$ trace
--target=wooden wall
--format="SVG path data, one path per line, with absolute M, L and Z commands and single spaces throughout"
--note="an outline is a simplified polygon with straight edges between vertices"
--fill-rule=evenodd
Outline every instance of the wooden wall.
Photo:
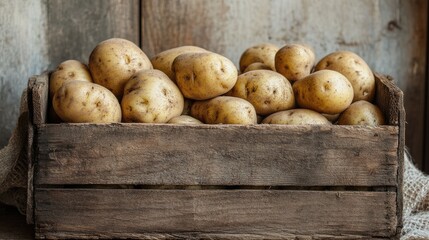
M 341 49 L 355 51 L 367 61 L 374 71 L 392 75 L 405 94 L 405 104 L 407 112 L 407 143 L 419 165 L 423 167 L 423 157 L 425 146 L 429 146 L 429 142 L 425 140 L 426 80 L 427 23 L 428 3 L 424 0 L 363 0 L 355 1 L 327 0 L 323 1 L 311 0 L 142 0 L 125 1 L 107 0 L 88 1 L 84 0 L 28 0 L 10 1 L 0 0 L 0 49 L 2 58 L 0 65 L 0 146 L 5 145 L 17 115 L 17 102 L 29 75 L 39 73 L 44 69 L 52 69 L 63 60 L 76 59 L 87 62 L 91 49 L 100 41 L 112 37 L 123 37 L 139 44 L 150 57 L 162 50 L 181 45 L 197 45 L 224 55 L 237 63 L 241 52 L 251 45 L 263 42 L 272 42 L 280 46 L 291 42 L 304 42 L 314 47 L 318 59 L 330 52 Z

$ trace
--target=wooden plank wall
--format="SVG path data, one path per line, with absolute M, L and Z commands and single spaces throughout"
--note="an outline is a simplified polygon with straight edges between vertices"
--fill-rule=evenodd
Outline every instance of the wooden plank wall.
M 144 51 L 150 56 L 169 48 L 186 44 L 197 45 L 225 55 L 238 64 L 238 60 L 242 51 L 253 44 L 267 41 L 280 45 L 291 42 L 305 42 L 314 47 L 318 59 L 330 52 L 341 49 L 354 51 L 361 55 L 375 71 L 392 75 L 405 94 L 405 105 L 407 112 L 407 143 L 420 168 L 423 164 L 424 147 L 429 142 L 424 139 L 425 112 L 427 19 L 428 3 L 424 0 L 369 0 L 353 1 L 331 0 L 322 1 L 312 0 L 238 0 L 234 1 L 222 0 L 217 1 L 205 0 L 134 0 L 130 1 L 102 0 L 89 1 L 81 0 L 38 0 L 28 1 L 0 1 L 0 49 L 2 53 L 0 64 L 0 147 L 5 145 L 15 122 L 17 115 L 19 97 L 30 75 L 40 73 L 45 69 L 52 69 L 62 61 L 69 59 L 76 59 L 86 62 L 92 49 L 98 42 L 111 37 L 123 37 L 140 44 Z
M 376 0 L 347 1 L 335 0 L 318 1 L 314 0 L 238 0 L 234 1 L 222 0 L 217 1 L 205 0 L 142 0 L 142 47 L 147 54 L 151 56 L 163 50 L 181 45 L 197 45 L 225 55 L 237 64 L 241 53 L 249 46 L 262 42 L 271 42 L 280 46 L 292 42 L 305 42 L 314 48 L 318 59 L 333 51 L 340 50 L 351 50 L 362 56 L 375 71 L 393 76 L 397 85 L 404 91 L 407 116 L 406 143 L 421 168 L 424 146 L 425 75 L 426 67 L 427 2 L 423 0 Z

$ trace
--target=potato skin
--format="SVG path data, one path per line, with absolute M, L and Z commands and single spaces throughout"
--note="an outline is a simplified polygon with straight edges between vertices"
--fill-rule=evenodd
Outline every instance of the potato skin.
M 279 49 L 276 45 L 269 43 L 261 43 L 246 49 L 242 54 L 239 61 L 240 71 L 241 72 L 243 73 L 248 66 L 254 63 L 262 63 L 269 67 L 271 70 L 275 71 L 275 69 L 274 58 L 276 53 Z
M 209 100 L 201 101 L 197 101 L 192 105 L 191 112 L 191 116 L 192 116 L 207 124 L 257 124 L 257 117 L 256 112 L 252 104 L 245 100 L 240 98 L 228 96 L 220 96 Z
M 273 71 L 273 69 L 267 65 L 263 63 L 257 62 L 251 64 L 241 73 L 245 73 L 253 70 L 269 70 Z
M 331 124 L 331 122 L 321 114 L 312 110 L 306 109 L 292 109 L 290 110 L 282 111 L 274 113 L 265 118 L 262 122 L 264 124 L 277 124 L 298 125 L 303 125 L 326 124 Z
M 287 44 L 278 51 L 275 56 L 275 70 L 287 78 L 289 81 L 294 82 L 305 77 L 309 75 L 315 63 L 315 54 L 313 50 L 309 47 L 305 45 L 297 44 Z
M 66 60 L 58 65 L 56 69 L 51 73 L 49 80 L 49 94 L 52 99 L 55 93 L 63 84 L 67 82 L 76 80 L 80 81 L 93 82 L 91 75 L 87 66 L 79 61 L 75 60 Z
M 157 69 L 163 72 L 174 82 L 176 82 L 175 78 L 174 73 L 172 70 L 172 64 L 175 58 L 180 55 L 184 53 L 204 52 L 208 52 L 208 51 L 202 48 L 195 46 L 179 46 L 181 47 L 172 48 L 159 53 L 152 58 L 150 60 L 152 64 L 154 69 Z
M 374 126 L 381 125 L 385 124 L 384 116 L 380 109 L 375 105 L 367 101 L 363 100 L 359 100 L 351 104 L 340 116 L 338 120 L 338 125 L 363 125 Z
M 93 78 L 94 82 L 99 84 L 107 88 L 113 92 L 118 99 L 122 97 L 125 84 L 134 73 L 140 70 L 153 68 L 151 62 L 143 51 L 136 45 L 132 42 L 125 39 L 113 38 L 101 42 L 95 47 L 91 53 L 89 60 L 89 69 Z
M 375 79 L 374 75 L 372 71 L 368 65 L 361 57 L 354 53 L 349 51 L 338 51 L 330 54 L 321 59 L 317 64 L 315 68 L 315 71 L 326 69 L 333 70 L 339 72 L 345 76 L 349 80 L 353 87 L 354 91 L 354 95 L 353 102 L 360 100 L 372 101 L 374 97 L 375 93 Z
M 293 83 L 293 88 L 297 105 L 303 108 L 314 110 L 320 113 L 333 114 L 337 114 L 342 112 L 351 104 L 353 97 L 353 89 L 350 83 L 345 76 L 335 71 L 329 70 L 322 70 L 313 73 L 306 77 Z
M 168 123 L 173 124 L 203 124 L 202 122 L 195 118 L 191 116 L 187 115 L 182 115 L 175 117 L 169 120 Z
M 194 100 L 205 100 L 219 96 L 229 91 L 236 84 L 238 73 L 236 67 L 230 60 L 225 57 L 215 53 L 209 52 L 204 53 L 185 53 L 178 56 L 173 62 L 172 68 L 175 75 L 176 83 L 185 97 Z
M 159 70 L 151 69 L 153 70 L 142 70 L 135 73 L 126 84 L 124 90 L 124 95 L 121 102 L 123 118 L 124 122 L 157 123 L 166 123 L 172 118 L 181 115 L 184 107 L 184 98 L 177 86 L 168 78 L 168 76 Z
M 295 106 L 295 99 L 291 84 L 288 80 L 279 73 L 269 70 L 253 70 L 239 75 L 235 85 L 227 94 L 227 95 L 241 98 L 247 100 L 255 107 L 257 114 L 262 115 L 268 115 L 275 112 L 290 109 Z
M 120 105 L 116 97 L 107 89 L 97 84 L 83 81 L 71 81 L 63 84 L 58 90 L 53 97 L 53 106 L 56 113 L 64 122 L 77 123 L 106 123 L 121 122 L 121 110 Z

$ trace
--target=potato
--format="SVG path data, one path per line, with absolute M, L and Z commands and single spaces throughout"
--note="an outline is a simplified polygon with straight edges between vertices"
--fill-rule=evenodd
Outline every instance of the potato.
M 67 82 L 76 80 L 89 82 L 93 82 L 91 75 L 87 66 L 84 64 L 76 60 L 66 60 L 58 65 L 56 69 L 51 73 L 49 80 L 49 94 L 52 99 L 55 93 L 63 84 Z
M 226 95 L 242 98 L 250 102 L 255 108 L 258 115 L 268 115 L 275 112 L 290 109 L 295 106 L 295 99 L 291 84 L 288 80 L 279 73 L 269 70 L 253 70 L 239 75 L 235 86 Z
M 195 118 L 187 115 L 181 115 L 176 117 L 175 117 L 169 120 L 168 123 L 175 124 L 202 124 L 202 122 Z
M 373 126 L 382 125 L 385 123 L 383 114 L 379 108 L 375 105 L 367 101 L 363 100 L 359 100 L 351 104 L 340 116 L 338 120 L 338 125 L 368 125 Z
M 361 57 L 354 53 L 349 51 L 338 51 L 330 54 L 321 59 L 317 64 L 315 68 L 316 72 L 317 71 L 325 69 L 333 70 L 339 72 L 345 76 L 349 80 L 353 87 L 354 95 L 353 102 L 360 100 L 372 101 L 374 97 L 375 93 L 375 78 L 372 71 L 365 61 Z
M 180 55 L 184 53 L 204 52 L 208 52 L 208 51 L 202 48 L 195 46 L 183 46 L 179 47 L 173 48 L 159 53 L 151 59 L 151 63 L 152 63 L 154 69 L 156 69 L 160 70 L 166 74 L 169 78 L 175 82 L 175 79 L 174 74 L 171 68 L 172 68 L 172 64 L 175 58 Z
M 275 55 L 279 48 L 275 45 L 270 43 L 262 43 L 257 45 L 256 45 L 249 48 L 244 51 L 241 56 L 239 61 L 240 71 L 241 72 L 243 73 L 246 68 L 253 63 L 262 63 L 269 67 L 270 69 L 274 71 L 275 69 L 274 59 Z
M 140 70 L 147 69 L 152 69 L 152 64 L 144 52 L 136 45 L 132 42 L 124 39 L 116 38 L 112 38 L 99 43 L 92 51 L 89 60 L 89 69 L 93 78 L 94 82 L 99 84 L 107 88 L 114 93 L 119 100 L 123 94 L 125 84 L 133 74 Z
M 335 123 L 338 119 L 340 115 L 340 113 L 336 114 L 321 114 L 326 118 L 330 121 L 330 122 Z
M 275 56 L 275 70 L 287 78 L 289 81 L 294 82 L 305 77 L 309 75 L 315 63 L 315 54 L 313 50 L 309 47 L 304 45 L 298 44 L 287 44 L 278 51 Z
M 229 91 L 235 84 L 237 80 L 237 70 L 234 64 L 227 58 L 218 54 L 210 52 L 204 53 L 187 53 L 179 55 L 173 62 L 172 69 L 175 74 L 176 82 L 185 97 L 194 100 L 205 100 L 219 96 Z
M 56 113 L 64 122 L 77 123 L 104 123 L 121 122 L 121 110 L 119 102 L 112 92 L 102 86 L 93 83 L 82 81 L 71 81 L 65 83 L 58 89 L 53 98 L 53 106 Z
M 263 63 L 257 62 L 251 64 L 242 72 L 244 73 L 254 70 L 273 70 L 272 68 L 267 65 Z
M 128 122 L 155 123 L 165 123 L 174 117 L 181 115 L 184 107 L 184 98 L 177 86 L 170 80 L 166 74 L 159 70 L 151 69 L 153 70 L 142 70 L 135 73 L 126 84 L 124 90 L 124 95 L 121 102 L 123 118 L 123 121 Z
M 264 124 L 283 124 L 292 125 L 323 124 L 330 124 L 332 123 L 321 114 L 312 110 L 306 109 L 292 109 L 290 110 L 282 111 L 274 113 L 265 118 L 262 122 Z
M 340 73 L 330 70 L 322 70 L 313 73 L 302 79 L 297 81 L 293 84 L 293 88 L 297 104 L 302 108 L 314 110 L 320 113 L 333 114 L 341 113 L 343 111 L 351 104 L 353 97 L 353 88 L 347 78 Z
M 240 98 L 228 96 L 220 96 L 209 100 L 201 101 L 197 101 L 192 105 L 191 112 L 191 116 L 192 116 L 207 124 L 257 124 L 257 117 L 255 109 L 252 104 L 245 100 Z
M 182 115 L 189 115 L 191 110 L 192 105 L 194 101 L 195 100 L 187 99 L 185 97 L 184 102 L 184 108 L 182 112 Z

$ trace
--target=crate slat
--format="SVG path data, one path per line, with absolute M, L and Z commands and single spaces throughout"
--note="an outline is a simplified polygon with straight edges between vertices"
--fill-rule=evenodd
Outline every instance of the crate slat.
M 306 236 L 319 235 L 383 237 L 395 236 L 396 230 L 396 192 L 319 191 L 257 190 L 165 190 L 143 189 L 52 189 L 42 188 L 36 190 L 36 237 L 45 238 L 85 236 L 90 238 L 108 236 L 142 238 L 149 236 L 173 236 L 177 234 L 190 237 L 214 236 L 247 234 L 255 236 L 274 238 L 287 238 L 300 235 Z
M 246 185 L 301 186 L 396 186 L 397 165 L 398 127 L 386 126 L 373 128 L 352 126 L 275 126 L 261 125 L 253 126 L 199 125 L 189 126 L 142 124 L 111 124 L 107 125 L 85 124 L 41 125 L 38 130 L 38 171 L 35 184 L 131 184 L 154 185 Z

